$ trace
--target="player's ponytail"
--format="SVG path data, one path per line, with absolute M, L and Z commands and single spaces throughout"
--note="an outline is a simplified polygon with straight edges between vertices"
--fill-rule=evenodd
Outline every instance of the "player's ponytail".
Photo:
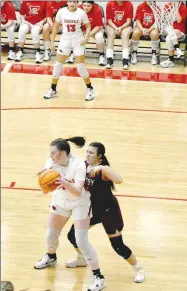
M 68 141 L 74 143 L 77 147 L 81 147 L 80 148 L 84 146 L 86 141 L 84 137 L 79 136 L 75 136 L 77 137 L 74 137 L 66 139 L 67 143 Z
M 61 138 L 55 139 L 55 140 L 51 142 L 50 146 L 57 146 L 55 147 L 59 150 L 57 151 L 65 151 L 67 154 L 68 156 L 70 153 L 70 146 L 69 142 L 70 142 L 74 143 L 77 147 L 81 147 L 80 148 L 84 146 L 86 141 L 84 137 L 82 137 L 76 136 L 78 137 L 74 137 L 66 139 Z
M 106 154 L 102 155 L 101 160 L 101 164 L 104 165 L 110 166 L 109 162 L 105 155 Z

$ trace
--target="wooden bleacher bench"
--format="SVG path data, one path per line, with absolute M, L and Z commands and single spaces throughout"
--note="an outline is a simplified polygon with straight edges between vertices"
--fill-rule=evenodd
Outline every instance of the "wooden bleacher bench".
M 140 55 L 151 56 L 151 51 L 150 40 L 151 39 L 142 37 L 141 39 L 139 48 L 138 52 Z M 86 52 L 87 52 L 93 56 L 98 54 L 95 41 L 92 37 L 90 39 L 86 46 Z M 160 56 L 166 56 L 167 54 L 167 47 L 166 47 L 164 39 L 162 39 L 159 47 L 158 56 L 160 60 Z M 114 44 L 114 53 L 116 54 L 120 54 L 122 50 L 122 43 L 120 38 L 116 38 Z M 34 50 L 33 45 L 31 34 L 27 34 L 26 38 L 25 49 L 27 49 Z M 185 34 L 185 38 L 179 43 L 182 43 L 182 46 L 185 51 L 184 62 L 184 66 L 186 66 L 187 64 L 187 37 Z M 2 30 L 1 35 L 1 45 L 4 45 L 8 43 L 7 38 L 7 32 Z M 60 39 L 60 34 L 57 34 L 55 42 L 55 46 L 57 49 Z M 43 38 L 41 33 L 40 43 L 41 45 L 41 50 L 44 50 L 43 43 Z M 16 31 L 15 34 L 15 42 L 18 43 L 18 31 Z

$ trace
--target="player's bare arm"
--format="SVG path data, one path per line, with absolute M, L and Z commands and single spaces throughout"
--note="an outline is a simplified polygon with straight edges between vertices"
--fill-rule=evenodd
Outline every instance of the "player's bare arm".
M 92 177 L 96 175 L 101 171 L 102 173 L 102 177 L 112 181 L 116 184 L 121 184 L 123 181 L 122 177 L 111 168 L 112 167 L 100 165 L 95 167 L 90 170 L 89 175 Z
M 51 17 L 47 17 L 47 22 L 51 28 L 52 26 L 53 28 L 53 22 Z
M 75 184 L 73 184 L 69 182 L 65 179 L 62 176 L 61 179 L 60 179 L 55 183 L 57 184 L 62 187 L 63 187 L 73 195 L 77 197 L 79 197 L 81 194 L 83 189 L 84 183 L 84 181 L 80 181 L 80 180 L 75 181 Z
M 117 30 L 117 26 L 115 25 L 111 19 L 108 19 L 108 23 L 110 27 L 111 27 L 115 30 Z
M 123 30 L 125 28 L 130 26 L 132 22 L 132 19 L 131 18 L 127 18 L 127 21 L 121 26 L 121 30 Z
M 81 45 L 85 45 L 88 41 L 90 36 L 91 28 L 90 22 L 88 23 L 86 23 L 85 26 L 86 28 L 84 40 L 81 42 Z
M 94 27 L 90 33 L 90 37 L 94 36 L 95 34 L 101 30 L 101 26 L 98 26 Z
M 44 18 L 44 19 L 37 23 L 37 24 L 41 25 L 39 24 L 43 25 L 46 21 L 46 18 Z
M 179 12 L 179 9 L 176 13 L 176 19 L 178 23 L 181 23 L 183 19 L 182 18 Z
M 54 51 L 55 51 L 55 47 L 54 42 L 60 26 L 60 22 L 55 21 L 54 24 L 51 36 L 51 50 Z

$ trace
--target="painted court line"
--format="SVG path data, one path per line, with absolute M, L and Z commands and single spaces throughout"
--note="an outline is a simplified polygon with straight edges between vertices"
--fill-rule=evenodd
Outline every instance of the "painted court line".
M 12 63 L 7 63 L 4 67 L 2 71 L 2 73 L 8 73 L 10 70 L 12 66 Z
M 14 188 L 14 187 L 16 183 L 17 182 L 11 182 L 10 186 L 8 187 L 13 188 Z
M 9 111 L 34 110 L 98 110 L 117 111 L 128 111 L 147 112 L 163 113 L 182 114 L 187 114 L 187 111 L 168 110 L 163 110 L 149 109 L 131 108 L 105 107 L 85 107 L 81 106 L 73 107 L 72 106 L 66 107 L 65 106 L 53 107 L 49 106 L 51 107 L 25 107 L 5 108 L 1 108 L 2 111 Z
M 141 196 L 135 195 L 118 194 L 114 195 L 115 196 L 125 198 L 133 198 L 144 199 L 148 199 L 155 200 L 153 199 L 160 200 L 176 201 L 180 201 L 187 202 L 187 199 L 181 198 L 175 198 L 165 197 L 149 196 L 139 195 Z M 29 191 L 34 191 L 41 192 L 41 190 L 36 188 L 30 188 L 18 187 L 14 187 L 12 188 L 9 186 L 10 187 L 2 186 L 1 189 L 12 190 Z

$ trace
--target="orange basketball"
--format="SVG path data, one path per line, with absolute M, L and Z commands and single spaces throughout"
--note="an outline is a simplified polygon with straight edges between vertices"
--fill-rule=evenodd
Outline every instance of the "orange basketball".
M 60 174 L 56 171 L 49 169 L 48 169 L 41 172 L 38 177 L 38 182 L 40 186 L 45 193 L 47 193 L 54 190 L 59 186 L 55 184 L 55 183 L 57 179 L 60 179 Z

